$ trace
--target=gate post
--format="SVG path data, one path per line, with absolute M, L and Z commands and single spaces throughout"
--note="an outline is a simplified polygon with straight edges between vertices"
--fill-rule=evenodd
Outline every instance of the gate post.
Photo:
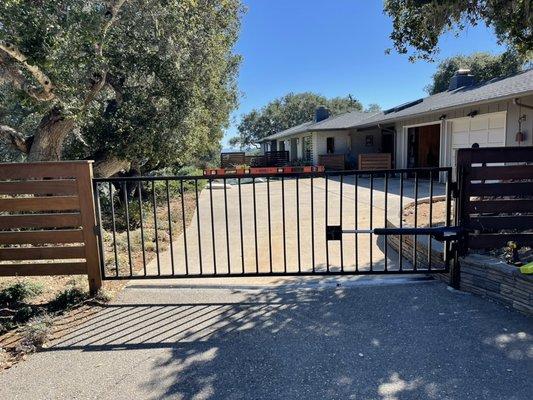
M 92 182 L 93 176 L 92 161 L 88 161 L 77 166 L 78 170 L 77 179 L 80 206 L 80 210 L 82 225 L 82 232 L 85 244 L 85 256 L 86 260 L 90 294 L 94 296 L 102 286 L 102 280 L 99 262 L 99 251 L 97 242 L 96 231 L 97 227 Z

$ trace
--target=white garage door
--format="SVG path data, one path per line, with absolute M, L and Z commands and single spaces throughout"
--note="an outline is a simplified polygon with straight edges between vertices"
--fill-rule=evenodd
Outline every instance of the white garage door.
M 450 120 L 451 128 L 451 165 L 455 168 L 457 150 L 461 148 L 470 148 L 474 143 L 478 143 L 480 147 L 501 147 L 505 146 L 505 134 L 506 112 L 496 113 L 484 114 L 479 116 Z

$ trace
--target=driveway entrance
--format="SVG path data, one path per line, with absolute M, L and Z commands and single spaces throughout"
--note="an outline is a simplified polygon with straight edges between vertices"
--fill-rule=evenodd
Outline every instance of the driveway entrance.
M 447 290 L 444 284 L 434 281 L 390 283 L 396 279 L 410 279 L 405 277 L 378 279 L 388 284 L 378 284 L 375 277 L 359 277 L 358 283 L 350 285 L 337 276 L 330 285 L 315 285 L 252 287 L 235 286 L 213 287 L 158 283 L 134 281 L 118 300 L 91 319 L 27 360 L 0 374 L 1 394 L 4 399 L 94 399 L 105 400 L 138 399 L 194 399 L 198 400 L 239 399 L 357 399 L 370 400 L 447 399 L 470 400 L 501 399 L 530 400 L 532 391 L 532 321 L 525 316 L 484 299 Z
M 184 233 L 173 240 L 172 249 L 164 252 L 137 272 L 115 275 L 106 272 L 103 279 L 127 279 L 132 278 L 264 275 L 294 275 L 397 273 L 431 272 L 431 266 L 411 266 L 389 250 L 384 237 L 373 234 L 370 229 L 387 227 L 386 220 L 395 221 L 401 226 L 400 210 L 413 201 L 429 197 L 434 200 L 439 196 L 449 202 L 451 197 L 445 186 L 436 182 L 440 175 L 450 174 L 450 169 L 392 170 L 385 172 L 351 172 L 320 174 L 300 174 L 246 178 L 226 178 L 217 182 L 211 179 L 204 190 L 198 193 L 196 212 Z M 367 230 L 363 233 L 344 234 L 335 241 L 326 240 L 328 229 L 335 226 L 344 230 Z M 142 178 L 132 181 L 111 179 L 97 180 L 98 184 L 114 182 L 138 185 Z M 417 226 L 429 224 L 430 220 L 417 220 L 415 207 L 415 222 Z M 447 221 L 452 218 L 448 209 Z M 202 179 L 197 177 L 196 184 Z

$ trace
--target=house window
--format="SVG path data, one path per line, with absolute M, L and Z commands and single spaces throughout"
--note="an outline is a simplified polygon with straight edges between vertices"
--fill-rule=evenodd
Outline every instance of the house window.
M 328 154 L 332 154 L 335 152 L 334 137 L 328 137 L 327 140 L 327 152 Z

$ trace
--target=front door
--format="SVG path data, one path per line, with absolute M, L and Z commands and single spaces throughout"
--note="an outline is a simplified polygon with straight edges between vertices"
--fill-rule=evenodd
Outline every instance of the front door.
M 440 124 L 436 124 L 417 127 L 408 128 L 408 168 L 439 167 L 440 143 Z

